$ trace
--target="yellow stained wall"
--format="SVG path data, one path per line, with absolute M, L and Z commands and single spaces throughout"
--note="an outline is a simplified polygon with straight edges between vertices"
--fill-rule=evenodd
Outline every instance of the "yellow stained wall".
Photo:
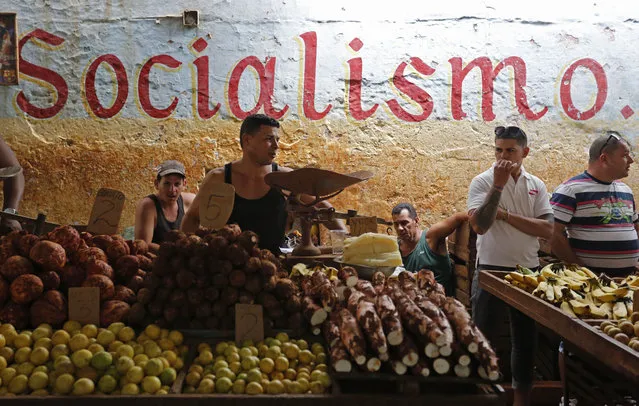
M 57 119 L 45 121 L 3 118 L 0 123 L 5 139 L 15 151 L 25 171 L 26 185 L 20 212 L 31 217 L 44 212 L 50 222 L 86 224 L 97 191 L 101 186 L 121 190 L 127 196 L 121 226 L 133 226 L 135 203 L 142 197 L 153 192 L 154 166 L 165 159 L 179 159 L 186 165 L 190 191 L 195 191 L 207 168 L 214 168 L 241 156 L 238 139 L 240 122 L 217 120 L 207 122 L 188 120 L 151 121 L 140 119 L 113 119 L 106 121 L 82 119 Z M 327 121 L 312 123 L 284 120 L 281 131 L 281 147 L 277 162 L 290 167 L 314 166 L 346 173 L 366 169 L 376 173 L 372 179 L 348 189 L 331 201 L 339 210 L 354 209 L 365 215 L 375 215 L 389 219 L 392 206 L 402 201 L 412 201 L 427 224 L 464 209 L 469 183 L 475 175 L 488 168 L 492 161 L 493 124 L 473 122 L 428 121 L 417 125 L 404 125 L 372 120 L 359 124 L 343 121 Z M 605 123 L 589 123 L 590 127 L 561 123 L 528 122 L 522 125 L 530 139 L 531 152 L 525 163 L 526 169 L 544 180 L 550 190 L 569 177 L 585 169 L 588 148 L 595 134 L 591 128 L 605 127 Z M 626 181 L 633 189 L 639 185 L 636 165 Z

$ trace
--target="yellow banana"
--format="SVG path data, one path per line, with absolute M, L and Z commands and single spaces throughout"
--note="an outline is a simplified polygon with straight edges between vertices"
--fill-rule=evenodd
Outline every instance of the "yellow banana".
M 553 286 L 555 301 L 561 301 L 563 298 L 562 288 L 556 284 Z
M 565 301 L 560 304 L 560 309 L 570 316 L 576 318 L 577 316 L 573 310 L 568 302 Z
M 592 272 L 591 270 L 586 267 L 582 267 L 580 268 L 581 272 L 582 272 L 590 278 L 592 278 L 597 279 L 597 275 Z
M 524 280 L 524 275 L 518 272 L 511 272 L 507 275 L 510 275 L 513 280 L 518 282 L 521 283 L 525 283 Z
M 595 305 L 589 306 L 590 308 L 590 314 L 593 318 L 602 319 L 608 318 L 610 317 L 607 311 L 606 311 Z
M 534 288 L 535 288 L 540 284 L 535 276 L 527 275 L 523 275 L 524 282 L 528 285 Z
M 574 313 L 579 316 L 586 316 L 590 314 L 590 306 L 578 300 L 570 300 L 569 303 Z
M 613 317 L 616 319 L 625 319 L 628 315 L 626 304 L 622 301 L 618 301 L 614 303 L 613 308 Z

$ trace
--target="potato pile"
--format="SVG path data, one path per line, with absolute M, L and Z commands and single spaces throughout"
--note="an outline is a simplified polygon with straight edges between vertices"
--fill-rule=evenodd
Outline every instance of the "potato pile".
M 627 345 L 634 350 L 639 352 L 639 312 L 633 312 L 628 319 L 616 323 L 611 321 L 604 321 L 598 328 L 609 336 L 622 343 Z
M 151 269 L 154 254 L 148 253 L 146 243 L 140 240 L 126 241 L 120 236 L 81 234 L 71 226 L 61 226 L 41 237 L 23 232 L 13 232 L 3 237 L 0 243 L 0 322 L 9 323 L 20 329 L 45 323 L 58 327 L 67 320 L 67 292 L 70 287 L 96 287 L 100 288 L 101 312 L 101 325 L 105 326 L 114 322 L 125 321 L 131 305 L 136 299 L 136 293 L 142 285 L 146 272 Z
M 191 366 L 186 376 L 184 393 L 208 394 L 212 393 L 227 394 L 281 394 L 285 393 L 298 394 L 310 393 L 319 394 L 327 392 L 331 385 L 330 377 L 327 372 L 327 356 L 321 344 L 314 342 L 311 346 L 304 340 L 291 340 L 286 333 L 279 333 L 274 337 L 270 337 L 256 344 L 247 340 L 239 347 L 233 342 L 218 342 L 213 349 L 208 343 L 203 343 L 198 346 L 198 355 Z
M 64 395 L 115 394 L 135 395 L 140 393 L 155 394 L 168 394 L 178 372 L 184 365 L 183 357 L 189 351 L 184 344 L 181 332 L 164 330 L 151 324 L 137 338 L 134 329 L 121 323 L 114 323 L 103 329 L 91 324 L 83 326 L 74 321 L 66 321 L 62 329 L 54 330 L 49 324 L 43 324 L 32 330 L 19 331 L 11 324 L 0 324 L 0 395 L 31 395 L 35 396 Z
M 297 329 L 301 326 L 302 318 L 300 314 L 301 301 L 295 297 L 297 290 L 295 285 L 289 280 L 278 259 L 270 251 L 258 249 L 258 236 L 250 231 L 242 232 L 237 225 L 228 225 L 218 231 L 200 230 L 198 234 L 187 235 L 178 231 L 168 233 L 167 240 L 161 244 L 157 258 L 143 288 L 138 291 L 136 304 L 132 306 L 129 322 L 136 325 L 145 325 L 152 322 L 165 328 L 192 329 L 234 329 L 235 303 L 250 304 L 261 304 L 264 308 L 264 327 L 267 332 L 273 327 L 281 329 Z

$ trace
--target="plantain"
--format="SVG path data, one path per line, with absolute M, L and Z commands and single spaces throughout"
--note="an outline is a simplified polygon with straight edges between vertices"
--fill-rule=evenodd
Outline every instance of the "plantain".
M 524 274 L 526 275 L 523 275 L 524 281 L 525 283 L 533 288 L 535 288 L 540 284 L 535 276 L 528 275 Z
M 604 303 L 598 307 L 598 308 L 606 313 L 606 318 L 610 319 L 613 318 L 613 304 L 609 302 L 608 303 Z
M 562 301 L 560 305 L 560 309 L 565 312 L 569 316 L 577 318 L 577 316 L 573 310 L 571 306 L 568 301 Z
M 555 301 L 562 301 L 564 297 L 562 287 L 557 284 L 555 284 L 551 286 L 553 286 Z
M 594 318 L 601 319 L 605 319 L 610 317 L 609 313 L 605 310 L 595 305 L 591 305 L 590 308 L 590 315 Z
M 540 281 L 536 289 L 534 289 L 532 293 L 534 296 L 541 297 L 543 298 L 545 295 L 546 289 L 548 285 L 549 284 L 545 281 Z
M 574 313 L 579 316 L 588 316 L 590 313 L 590 307 L 589 305 L 578 300 L 570 300 L 569 303 Z
M 549 278 L 545 293 L 546 299 L 547 301 L 551 302 L 551 303 L 555 301 L 554 286 L 554 281 L 551 281 Z
M 513 280 L 518 282 L 521 283 L 525 283 L 524 280 L 523 274 L 522 274 L 518 272 L 515 271 L 511 272 L 507 275 L 510 275 Z
M 628 314 L 627 308 L 625 303 L 624 300 L 619 300 L 621 301 L 616 301 L 613 306 L 613 318 L 618 319 L 623 319 L 627 318 Z

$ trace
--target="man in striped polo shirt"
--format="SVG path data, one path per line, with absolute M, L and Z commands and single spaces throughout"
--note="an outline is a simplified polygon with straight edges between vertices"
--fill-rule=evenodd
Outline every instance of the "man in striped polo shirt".
M 624 276 L 635 271 L 639 261 L 639 245 L 638 236 L 639 224 L 632 190 L 625 184 L 618 180 L 628 176 L 630 166 L 634 161 L 629 145 L 617 132 L 610 132 L 591 143 L 588 170 L 564 182 L 555 191 L 551 199 L 555 219 L 552 243 L 553 253 L 564 262 L 580 264 L 596 272 L 604 272 L 610 276 Z

